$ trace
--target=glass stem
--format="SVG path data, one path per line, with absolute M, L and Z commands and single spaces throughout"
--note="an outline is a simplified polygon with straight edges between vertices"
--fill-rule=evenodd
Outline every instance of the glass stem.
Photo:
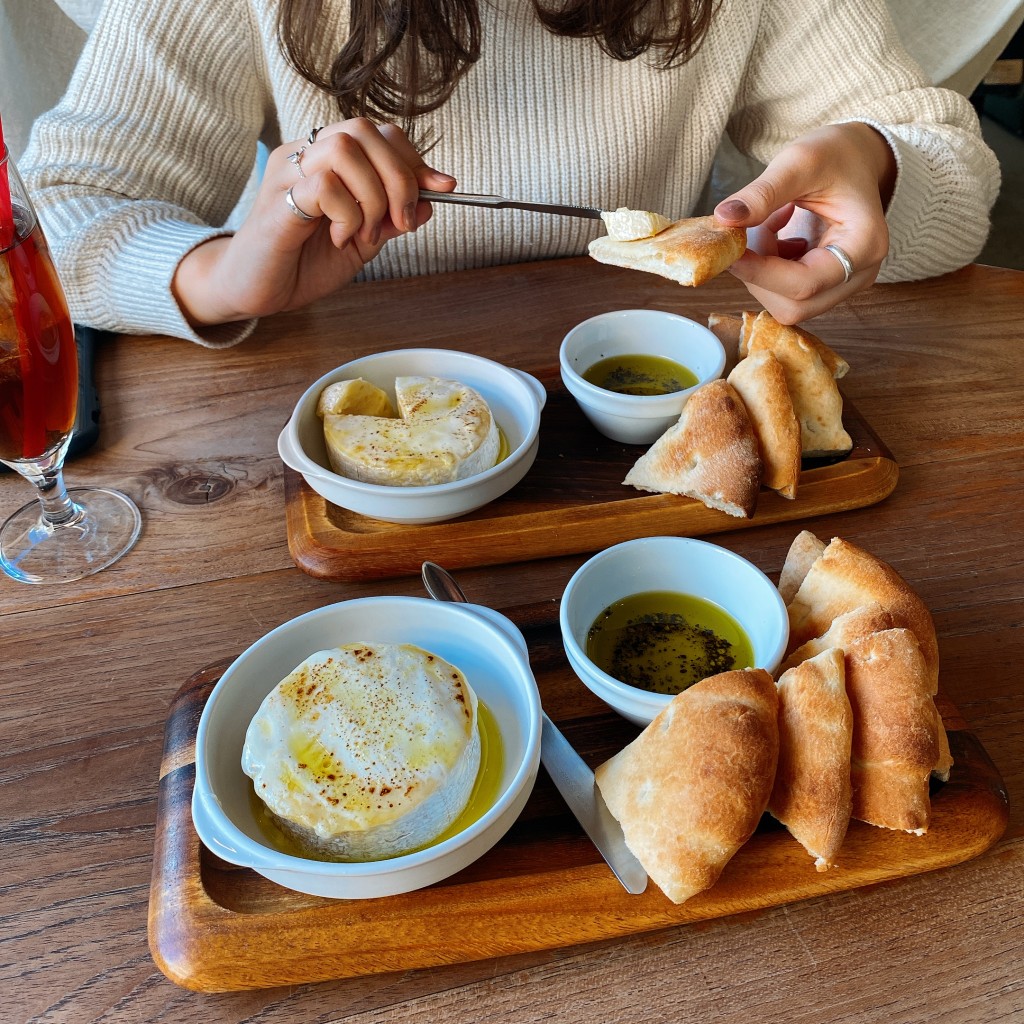
M 43 471 L 41 475 L 32 479 L 37 488 L 42 509 L 43 520 L 52 527 L 65 526 L 77 520 L 82 514 L 82 509 L 70 499 L 63 478 L 62 469 L 59 465 Z

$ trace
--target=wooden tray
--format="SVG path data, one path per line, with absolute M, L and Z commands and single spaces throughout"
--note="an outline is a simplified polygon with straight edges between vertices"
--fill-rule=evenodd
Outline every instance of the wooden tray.
M 284 471 L 287 533 L 291 556 L 298 567 L 314 577 L 339 581 L 378 579 L 418 573 L 423 560 L 434 560 L 452 570 L 597 550 L 634 537 L 660 535 L 699 536 L 826 514 L 878 503 L 895 489 L 899 471 L 893 456 L 851 403 L 844 398 L 844 423 L 855 445 L 848 457 L 830 464 L 805 463 L 795 501 L 762 489 L 755 515 L 749 520 L 733 517 L 688 498 L 641 493 L 621 482 L 644 448 L 612 442 L 598 433 L 586 420 L 554 371 L 538 374 L 548 392 L 537 458 L 528 475 L 505 496 L 466 517 L 444 523 L 412 526 L 385 523 L 353 513 L 329 503 L 287 466 Z
M 448 880 L 415 892 L 376 900 L 336 901 L 291 892 L 250 871 L 225 864 L 202 846 L 192 825 L 190 805 L 194 779 L 194 742 L 201 709 L 227 662 L 200 671 L 185 683 L 170 706 L 161 771 L 149 913 L 149 943 L 156 964 L 174 983 L 205 992 L 281 986 L 472 961 L 617 937 L 774 906 L 953 865 L 981 854 L 1000 838 L 1008 821 L 1007 794 L 995 766 L 948 699 L 938 700 L 956 762 L 949 781 L 933 789 L 931 827 L 923 838 L 852 822 L 836 868 L 819 874 L 803 848 L 767 814 L 751 839 L 736 855 L 714 887 L 676 907 L 651 882 L 643 896 L 630 896 L 620 887 L 542 770 L 523 814 L 502 840 L 482 858 Z M 543 702 L 587 761 L 594 767 L 632 739 L 638 731 L 586 691 L 567 666 L 550 604 L 505 610 L 525 632 Z

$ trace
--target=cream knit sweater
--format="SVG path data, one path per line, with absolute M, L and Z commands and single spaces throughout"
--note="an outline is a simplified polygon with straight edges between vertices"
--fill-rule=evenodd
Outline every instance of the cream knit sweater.
M 891 246 L 881 280 L 924 278 L 953 269 L 973 260 L 983 245 L 999 181 L 997 161 L 981 141 L 973 108 L 955 93 L 929 88 L 897 39 L 881 0 L 725 0 L 699 53 L 683 67 L 661 72 L 642 59 L 624 63 L 611 60 L 593 41 L 558 38 L 539 25 L 530 0 L 481 0 L 484 52 L 445 106 L 424 120 L 439 142 L 428 157 L 432 165 L 458 178 L 460 190 L 612 208 L 624 205 L 681 217 L 694 211 L 723 132 L 744 152 L 766 163 L 787 141 L 823 123 L 862 119 L 884 133 L 895 153 L 900 173 L 888 212 Z M 333 103 L 287 66 L 275 38 L 276 0 L 108 0 L 61 104 L 37 121 L 22 166 L 55 255 L 76 321 L 115 331 L 179 335 L 209 345 L 232 344 L 251 331 L 253 323 L 229 325 L 196 336 L 173 301 L 169 286 L 176 264 L 189 249 L 219 233 L 249 178 L 258 137 L 270 145 L 303 140 L 312 127 L 338 119 Z M 425 228 L 390 242 L 363 273 L 369 280 L 579 254 L 601 228 L 593 222 L 511 211 L 481 212 L 440 205 Z M 348 0 L 324 0 L 323 55 L 333 54 L 346 34 Z

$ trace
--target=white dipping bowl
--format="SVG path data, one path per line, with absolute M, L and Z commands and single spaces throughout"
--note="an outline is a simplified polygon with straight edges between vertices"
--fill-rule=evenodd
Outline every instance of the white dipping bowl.
M 541 725 L 540 699 L 522 635 L 509 619 L 485 607 L 398 596 L 356 599 L 320 608 L 282 624 L 252 645 L 231 664 L 213 690 L 201 716 L 196 739 L 196 779 L 192 802 L 192 817 L 200 839 L 214 854 L 231 863 L 252 869 L 279 884 L 297 891 L 325 897 L 356 899 L 386 896 L 414 890 L 448 877 L 471 863 L 492 847 L 516 820 L 532 791 L 539 765 Z M 321 862 L 277 850 L 261 828 L 253 812 L 251 780 L 241 770 L 241 755 L 247 728 L 265 696 L 310 654 L 348 642 L 414 643 L 459 667 L 479 698 L 493 714 L 501 735 L 503 764 L 497 799 L 482 817 L 457 834 L 429 848 L 385 860 L 359 863 Z
M 688 398 L 697 387 L 721 376 L 726 362 L 726 353 L 720 341 L 707 327 L 679 315 L 659 310 L 633 309 L 604 313 L 582 322 L 567 333 L 560 347 L 559 358 L 562 381 L 596 429 L 613 440 L 633 444 L 651 444 L 678 420 Z M 698 384 L 688 389 L 664 395 L 642 396 L 619 394 L 586 381 L 582 375 L 602 358 L 638 354 L 667 358 L 688 367 L 698 379 Z
M 354 512 L 388 522 L 414 524 L 441 522 L 469 513 L 504 494 L 525 476 L 537 454 L 541 410 L 546 400 L 545 388 L 533 376 L 474 354 L 441 349 L 403 349 L 361 357 L 330 371 L 309 387 L 299 400 L 277 443 L 281 461 L 302 475 L 313 489 L 331 503 Z M 316 411 L 321 391 L 332 382 L 362 377 L 386 392 L 394 405 L 396 377 L 408 375 L 434 376 L 458 381 L 475 389 L 485 399 L 509 446 L 509 455 L 492 468 L 461 480 L 425 486 L 387 486 L 354 480 L 334 472 L 328 458 L 322 422 Z
M 585 685 L 626 719 L 640 726 L 645 726 L 672 701 L 672 695 L 655 693 L 623 683 L 598 667 L 586 654 L 587 634 L 606 607 L 632 594 L 654 591 L 669 591 L 697 596 L 716 604 L 736 620 L 751 640 L 755 666 L 774 674 L 782 660 L 790 636 L 787 609 L 776 587 L 760 569 L 731 551 L 700 540 L 675 537 L 652 537 L 632 540 L 605 549 L 584 563 L 567 584 L 560 605 L 560 627 L 564 648 L 571 667 Z

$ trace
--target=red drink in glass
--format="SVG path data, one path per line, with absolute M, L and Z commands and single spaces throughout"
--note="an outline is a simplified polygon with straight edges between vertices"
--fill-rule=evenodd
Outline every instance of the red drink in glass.
M 23 235 L 16 229 L 20 219 L 16 213 L 13 245 L 0 252 L 0 459 L 7 461 L 38 458 L 60 446 L 70 436 L 76 413 L 78 367 L 74 334 L 63 292 L 40 228 L 34 222 L 30 231 Z
M 74 428 L 78 389 L 78 363 L 76 343 L 64 293 L 26 187 L 4 146 L 0 132 L 0 460 L 23 476 L 36 490 L 36 500 L 12 513 L 0 527 L 0 572 L 24 583 L 52 583 L 76 581 L 112 564 L 134 546 L 141 530 L 141 514 L 132 499 L 116 489 L 94 486 L 66 488 L 63 478 L 63 464 Z

